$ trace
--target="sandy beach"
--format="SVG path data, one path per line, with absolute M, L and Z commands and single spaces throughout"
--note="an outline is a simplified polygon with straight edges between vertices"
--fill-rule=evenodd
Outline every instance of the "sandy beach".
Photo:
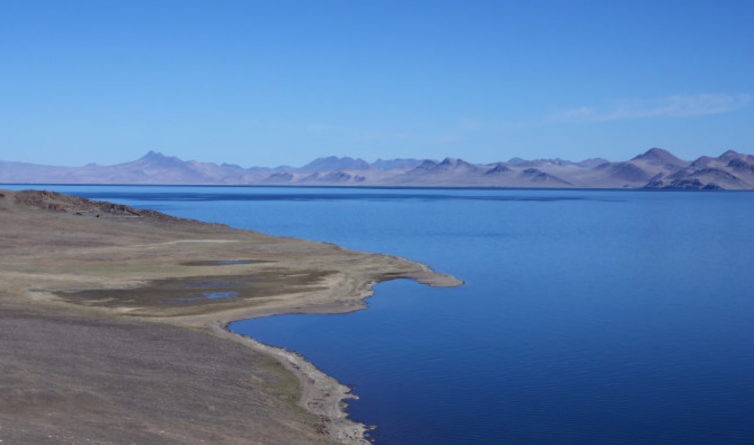
M 0 439 L 5 443 L 221 443 L 329 443 L 362 444 L 365 426 L 348 420 L 342 408 L 351 395 L 348 388 L 322 373 L 296 353 L 270 347 L 225 329 L 234 320 L 286 313 L 341 313 L 361 309 L 375 282 L 407 277 L 432 286 L 461 285 L 454 277 L 435 273 L 428 267 L 399 257 L 351 251 L 331 244 L 279 237 L 171 217 L 164 214 L 46 192 L 0 192 L 0 314 L 0 372 Z

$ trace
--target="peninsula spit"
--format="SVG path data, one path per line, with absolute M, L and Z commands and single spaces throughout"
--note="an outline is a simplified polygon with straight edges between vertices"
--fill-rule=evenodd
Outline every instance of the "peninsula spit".
M 462 283 L 451 276 L 434 273 L 427 266 L 398 257 L 352 251 L 331 244 L 276 237 L 216 224 L 176 218 L 162 213 L 42 191 L 0 191 L 0 337 L 0 436 L 5 443 L 192 444 L 238 444 L 269 443 L 308 444 L 363 443 L 364 425 L 349 421 L 342 409 L 350 391 L 295 354 L 267 346 L 224 329 L 230 321 L 282 313 L 337 313 L 361 309 L 375 282 L 407 277 L 432 286 L 454 286 Z

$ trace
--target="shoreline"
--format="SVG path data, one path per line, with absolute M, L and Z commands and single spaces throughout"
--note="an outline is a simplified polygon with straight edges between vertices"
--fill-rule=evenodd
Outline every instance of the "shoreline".
M 358 400 L 358 396 L 352 393 L 351 389 L 320 370 L 312 363 L 297 352 L 265 344 L 251 337 L 239 334 L 228 329 L 228 324 L 217 322 L 207 326 L 215 336 L 239 343 L 249 348 L 276 358 L 282 365 L 297 377 L 302 386 L 302 396 L 298 403 L 303 408 L 322 419 L 329 438 L 345 445 L 367 445 L 371 443 L 363 437 L 369 428 L 364 424 L 350 419 L 346 411 L 348 399 Z
M 364 300 L 374 295 L 374 286 L 387 280 L 372 280 L 364 283 L 354 294 L 346 296 L 348 303 L 342 302 L 320 307 L 300 308 L 294 311 L 276 311 L 238 319 L 221 318 L 204 324 L 215 336 L 239 343 L 251 349 L 273 356 L 291 372 L 296 375 L 302 386 L 302 395 L 298 405 L 323 419 L 328 434 L 331 439 L 345 445 L 371 445 L 370 441 L 365 438 L 365 434 L 373 428 L 362 422 L 351 419 L 346 410 L 348 406 L 347 400 L 358 400 L 359 396 L 353 393 L 352 389 L 320 370 L 311 362 L 298 352 L 281 347 L 271 346 L 251 337 L 233 331 L 228 327 L 233 322 L 276 315 L 300 314 L 321 315 L 334 315 L 351 313 L 368 308 Z M 449 287 L 465 284 L 451 275 L 437 274 L 425 263 L 411 262 L 420 266 L 428 276 L 423 279 L 409 278 L 420 283 L 436 287 Z M 440 280 L 430 279 L 439 276 Z M 349 303 L 356 302 L 358 306 Z
M 434 272 L 428 265 L 389 255 L 354 251 L 333 244 L 266 235 L 257 232 L 174 217 L 157 212 L 50 192 L 0 190 L 0 214 L 3 218 L 5 241 L 0 247 L 0 313 L 5 324 L 18 320 L 50 320 L 54 329 L 38 332 L 32 322 L 21 322 L 4 334 L 8 341 L 0 345 L 0 367 L 9 371 L 0 382 L 0 440 L 33 441 L 32 431 L 85 441 L 98 436 L 101 443 L 187 444 L 286 443 L 365 445 L 366 425 L 350 419 L 345 411 L 347 400 L 357 398 L 348 387 L 324 373 L 298 353 L 270 346 L 227 329 L 233 321 L 278 314 L 302 313 L 335 314 L 362 310 L 376 283 L 407 278 L 426 285 L 442 287 L 464 284 L 452 276 Z M 208 284 L 233 289 L 235 298 L 185 302 L 186 292 Z M 145 339 L 135 344 L 116 332 L 134 326 Z M 135 422 L 128 430 L 108 429 L 107 425 L 124 421 Z M 210 383 L 181 375 L 205 376 L 207 365 L 212 367 Z M 40 359 L 37 352 L 40 344 L 57 344 Z M 75 368 L 78 356 L 88 361 L 87 368 Z M 170 370 L 171 363 L 183 363 L 180 372 Z M 134 406 L 135 393 L 145 401 Z M 120 357 L 134 357 L 123 365 Z M 184 333 L 181 341 L 172 328 Z M 36 423 L 45 418 L 41 431 Z

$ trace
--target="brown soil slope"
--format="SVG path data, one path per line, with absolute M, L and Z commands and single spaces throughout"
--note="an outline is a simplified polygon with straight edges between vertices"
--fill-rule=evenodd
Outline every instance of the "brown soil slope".
M 431 285 L 456 285 L 459 281 L 402 258 L 346 250 L 335 245 L 275 237 L 214 224 L 179 219 L 162 214 L 47 192 L 0 192 L 0 439 L 3 443 L 110 444 L 257 444 L 358 443 L 357 431 L 342 427 L 349 421 L 335 418 L 341 402 L 329 389 L 317 391 L 315 379 L 303 379 L 298 366 L 280 362 L 272 356 L 221 329 L 229 320 L 286 312 L 343 312 L 359 308 L 374 282 L 401 277 L 413 278 Z M 315 407 L 330 403 L 330 408 L 318 411 Z

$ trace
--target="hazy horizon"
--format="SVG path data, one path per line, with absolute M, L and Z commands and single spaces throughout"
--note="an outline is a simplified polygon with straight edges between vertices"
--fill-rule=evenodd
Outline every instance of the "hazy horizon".
M 282 167 L 302 168 L 316 161 L 333 157 L 339 159 L 348 158 L 365 161 L 370 164 L 380 161 L 388 161 L 400 159 L 412 159 L 421 161 L 430 160 L 441 162 L 445 159 L 458 159 L 469 162 L 466 158 L 451 155 L 440 158 L 415 158 L 405 157 L 399 158 L 363 157 L 346 155 L 342 156 L 324 154 L 313 157 L 301 163 L 295 164 L 264 165 L 258 164 L 241 165 L 228 162 L 222 159 L 211 159 L 204 161 L 182 157 L 178 155 L 157 150 L 151 150 L 141 155 L 117 164 L 102 164 L 91 161 L 76 165 L 66 165 L 50 164 L 43 162 L 9 161 L 1 158 L 0 162 L 23 162 L 42 166 L 65 167 L 84 167 L 92 165 L 105 166 L 112 166 L 135 161 L 154 155 L 164 156 L 166 158 L 177 158 L 182 161 L 207 163 L 221 165 L 237 165 L 243 168 L 267 168 L 274 169 Z M 499 159 L 485 163 L 475 163 L 481 165 L 501 163 L 505 163 L 515 159 L 520 159 L 528 161 L 542 161 L 557 160 L 577 163 L 594 159 L 603 159 L 609 162 L 618 162 L 627 161 L 655 149 L 665 150 L 660 147 L 651 147 L 625 159 L 610 159 L 602 156 L 580 159 L 559 157 L 553 158 L 525 158 L 521 156 L 514 156 L 504 159 Z M 716 157 L 722 155 L 725 151 L 718 153 L 708 153 L 701 156 Z M 682 159 L 688 161 L 693 161 L 694 159 Z

